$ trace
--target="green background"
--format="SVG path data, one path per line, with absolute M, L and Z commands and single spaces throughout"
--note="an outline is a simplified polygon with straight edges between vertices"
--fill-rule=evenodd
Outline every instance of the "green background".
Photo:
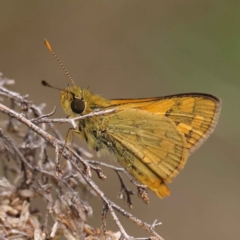
M 162 200 L 150 193 L 150 206 L 145 205 L 135 196 L 132 213 L 141 219 L 150 223 L 157 218 L 164 224 L 156 230 L 165 240 L 240 239 L 240 163 L 239 159 L 240 149 L 240 1 L 207 0 L 133 1 L 53 1 L 0 1 L 0 70 L 6 77 L 16 79 L 16 85 L 11 88 L 23 94 L 30 94 L 30 99 L 37 104 L 44 102 L 48 104 L 46 112 L 51 111 L 55 105 L 59 106 L 55 117 L 65 117 L 59 105 L 59 92 L 41 87 L 40 82 L 43 78 L 59 88 L 65 87 L 69 81 L 54 59 L 44 46 L 42 41 L 45 37 L 50 41 L 54 49 L 78 85 L 85 87 L 89 86 L 91 91 L 107 98 L 131 98 L 150 97 L 189 92 L 197 92 L 210 93 L 222 99 L 222 112 L 216 129 L 209 139 L 189 160 L 185 168 L 170 186 L 171 196 Z M 119 183 L 114 173 L 105 171 L 109 179 L 103 182 L 97 181 L 110 198 L 125 207 L 117 198 Z M 101 221 L 101 200 L 91 199 L 94 213 L 89 222 L 92 226 L 100 227 Z M 146 236 L 146 233 L 123 218 L 122 222 L 129 234 L 137 237 Z M 109 218 L 107 229 L 116 230 L 115 224 Z

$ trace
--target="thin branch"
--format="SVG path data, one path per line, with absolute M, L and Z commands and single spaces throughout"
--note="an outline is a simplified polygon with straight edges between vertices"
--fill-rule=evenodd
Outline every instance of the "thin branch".
M 126 198 L 127 204 L 128 204 L 131 209 L 132 207 L 131 195 L 135 194 L 134 193 L 133 191 L 128 188 L 127 187 L 124 182 L 119 172 L 117 171 L 115 172 L 117 173 L 121 186 L 120 195 L 120 199 L 125 198 Z
M 88 163 L 94 165 L 98 165 L 106 167 L 110 169 L 112 169 L 116 171 L 117 173 L 122 172 L 127 176 L 130 180 L 137 188 L 139 196 L 141 197 L 144 202 L 144 203 L 149 204 L 149 199 L 146 188 L 146 185 L 141 184 L 133 178 L 133 176 L 127 171 L 124 168 L 116 167 L 112 165 L 102 162 L 94 160 L 87 160 Z M 121 186 L 122 186 L 121 180 L 120 182 Z M 130 191 L 128 190 L 124 189 L 127 191 Z M 130 205 L 131 207 L 131 204 Z
M 75 123 L 75 121 L 84 119 L 89 118 L 100 115 L 104 115 L 115 112 L 118 109 L 116 108 L 111 108 L 113 109 L 108 109 L 106 110 L 93 112 L 82 116 L 80 116 L 73 118 L 64 118 L 54 119 L 50 119 L 46 117 L 43 117 L 30 120 L 35 123 L 68 123 L 72 124 L 75 129 L 77 127 L 73 124 L 73 120 Z
M 53 110 L 51 110 L 53 111 L 47 114 L 42 115 L 36 118 L 31 120 L 33 123 L 38 123 L 39 120 L 45 118 L 47 118 L 53 115 L 56 111 L 56 106 L 55 105 Z

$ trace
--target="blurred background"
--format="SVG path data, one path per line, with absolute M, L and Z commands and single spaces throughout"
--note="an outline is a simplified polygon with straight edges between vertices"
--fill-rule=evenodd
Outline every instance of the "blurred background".
M 48 103 L 45 112 L 51 111 L 56 104 L 58 108 L 55 117 L 66 117 L 59 106 L 59 92 L 42 87 L 40 83 L 43 78 L 55 86 L 64 88 L 70 81 L 43 44 L 43 39 L 47 38 L 77 84 L 83 87 L 89 87 L 91 91 L 107 98 L 131 98 L 150 97 L 189 92 L 200 92 L 213 94 L 222 99 L 222 112 L 216 129 L 206 143 L 191 156 L 185 168 L 169 186 L 171 190 L 171 196 L 162 200 L 150 193 L 150 206 L 145 205 L 137 196 L 133 197 L 134 204 L 131 213 L 151 224 L 156 218 L 164 224 L 156 230 L 165 240 L 240 239 L 240 186 L 240 124 L 240 5 L 239 1 L 194 0 L 146 1 L 142 0 L 122 1 L 49 1 L 14 0 L 0 2 L 0 70 L 5 76 L 16 80 L 16 84 L 11 88 L 21 94 L 30 94 L 29 99 L 38 104 L 43 102 Z M 110 171 L 104 170 L 109 178 L 103 182 L 96 180 L 109 197 L 128 210 L 127 206 L 118 198 L 119 182 L 116 175 Z M 94 209 L 93 217 L 88 221 L 92 226 L 100 227 L 102 204 L 98 199 L 92 199 L 91 203 Z M 138 237 L 147 236 L 145 232 L 129 222 L 124 218 L 120 219 L 129 234 Z M 118 230 L 109 215 L 107 229 Z M 132 184 L 127 185 L 134 189 Z

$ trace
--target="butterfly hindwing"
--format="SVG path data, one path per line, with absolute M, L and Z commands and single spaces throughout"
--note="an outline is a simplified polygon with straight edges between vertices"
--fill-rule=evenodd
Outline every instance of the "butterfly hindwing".
M 184 165 L 187 158 L 187 149 L 185 148 L 186 142 L 184 135 L 177 129 L 173 121 L 161 115 L 153 113 L 146 113 L 145 111 L 137 109 L 125 109 L 112 115 L 108 120 L 105 134 L 109 142 L 115 144 L 112 148 L 121 164 L 138 180 L 142 183 L 146 185 L 159 196 L 162 197 L 169 194 L 167 187 L 163 182 L 170 182 Z

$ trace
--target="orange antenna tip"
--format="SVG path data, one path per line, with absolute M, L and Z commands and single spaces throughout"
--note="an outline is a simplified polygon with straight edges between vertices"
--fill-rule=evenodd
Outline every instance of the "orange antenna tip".
M 47 39 L 44 39 L 44 42 L 46 46 L 49 50 L 50 51 L 52 52 L 53 51 L 50 44 Z

